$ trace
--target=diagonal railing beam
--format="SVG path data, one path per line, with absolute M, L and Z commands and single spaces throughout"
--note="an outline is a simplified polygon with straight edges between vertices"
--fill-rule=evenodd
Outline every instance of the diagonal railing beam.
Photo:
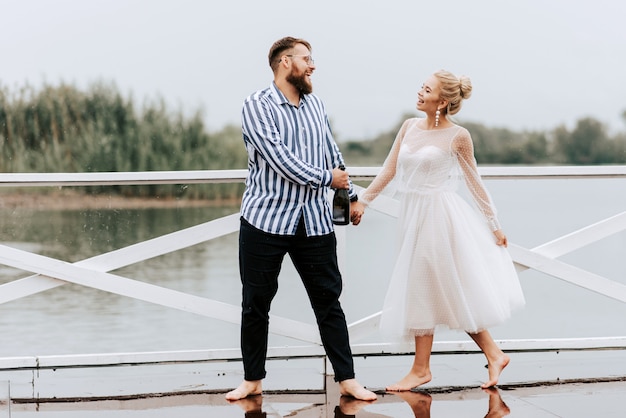
M 233 214 L 228 216 L 151 239 L 74 263 L 74 265 L 97 271 L 107 272 L 152 258 L 192 246 L 237 231 L 239 215 Z M 66 282 L 37 274 L 0 285 L 0 304 L 54 288 L 62 285 Z
M 620 232 L 626 230 L 626 211 L 613 216 L 590 225 L 546 243 L 532 249 L 533 252 L 551 258 L 556 258 L 612 235 Z M 527 268 L 519 266 L 518 271 L 522 271 Z
M 84 267 L 10 247 L 0 244 L 0 263 L 16 268 L 37 273 L 46 276 L 132 298 L 201 315 L 236 324 L 240 323 L 241 308 L 236 306 L 196 296 L 100 271 L 91 270 Z M 271 316 L 270 327 L 272 333 L 316 344 L 322 344 L 317 328 L 309 324 L 281 317 Z
M 556 260 L 555 258 L 615 233 L 626 229 L 626 213 L 623 213 L 529 250 L 511 244 L 511 252 L 515 262 L 523 269 L 531 268 L 592 291 L 626 302 L 626 286 Z M 0 186 L 17 185 L 23 186 L 48 185 L 145 184 L 167 184 L 182 183 L 227 182 L 241 180 L 245 175 L 245 170 L 231 170 L 223 172 L 179 172 L 135 173 L 86 173 L 68 173 L 56 175 L 28 174 L 0 175 Z M 154 239 L 164 241 L 155 247 L 162 253 L 156 253 L 145 245 L 148 241 L 72 264 L 48 258 L 53 263 L 78 269 L 71 273 L 95 274 L 115 283 L 111 278 L 119 279 L 119 283 L 114 284 L 127 286 L 130 282 L 140 287 L 147 286 L 162 290 L 167 297 L 177 293 L 197 302 L 221 303 L 106 273 L 107 271 L 180 249 L 193 244 L 182 244 L 177 238 L 185 236 L 185 232 L 193 228 Z M 524 168 L 511 173 L 510 168 L 486 168 L 480 172 L 487 178 L 598 178 L 626 177 L 626 166 L 618 169 L 602 167 L 559 169 L 551 168 Z M 13 290 L 18 289 L 25 282 L 33 293 L 66 283 L 68 277 L 63 274 L 48 275 L 43 273 L 0 286 L 0 300 Z M 379 312 L 350 324 L 351 336 L 358 339 L 378 328 Z M 382 195 L 371 207 L 390 216 L 397 216 L 398 202 Z M 371 178 L 370 168 L 349 170 L 358 177 Z M 314 327 L 303 323 L 310 328 L 311 335 L 316 334 L 315 343 L 319 348 L 319 337 Z M 227 305 L 233 319 L 240 308 Z M 303 324 L 292 320 L 290 326 L 299 328 Z M 196 243 L 207 241 L 213 238 L 204 235 Z M 232 215 L 234 225 L 229 232 L 236 231 L 236 215 Z M 164 250 L 162 245 L 173 244 L 173 249 Z M 294 338 L 293 333 L 283 334 L 272 330 L 272 332 Z M 128 296 L 146 301 L 132 292 Z M 159 301 L 155 302 L 163 306 L 171 306 Z M 42 260 L 31 260 L 37 265 Z M 104 285 L 99 290 L 109 291 Z M 68 280 L 75 283 L 90 286 L 76 281 Z M 4 255 L 3 249 L 0 245 L 0 253 Z M 272 325 L 277 320 L 272 316 Z M 35 257 L 42 257 L 25 252 Z
M 383 311 L 381 311 L 356 321 L 348 325 L 350 336 L 350 341 L 357 341 L 362 339 L 378 331 L 381 317 Z
M 626 303 L 626 286 L 622 284 L 565 263 L 513 244 L 509 245 L 509 251 L 514 261 L 521 265 L 547 274 L 564 281 L 600 294 Z

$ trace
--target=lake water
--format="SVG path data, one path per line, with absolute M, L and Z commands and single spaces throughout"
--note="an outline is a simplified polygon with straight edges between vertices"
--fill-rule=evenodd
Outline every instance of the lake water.
M 69 284 L 45 292 L 0 305 L 0 356 L 176 350 L 239 347 L 239 326 L 75 285 Z M 239 207 L 191 207 L 123 210 L 14 210 L 0 208 L 0 242 L 4 244 L 66 261 L 73 262 L 237 212 Z M 532 248 L 626 210 L 626 179 L 585 180 L 488 180 L 487 185 L 498 207 L 500 220 L 511 242 L 527 248 Z M 528 270 L 520 274 L 528 305 L 505 324 L 492 330 L 494 338 L 558 338 L 626 335 L 626 304 L 573 286 L 553 277 Z M 205 243 L 117 270 L 116 274 L 236 305 L 240 304 L 240 286 L 237 263 L 237 237 L 236 233 Z M 349 323 L 380 311 L 393 261 L 395 219 L 369 210 L 360 227 L 347 226 L 347 268 L 343 271 L 345 285 L 342 301 Z M 563 261 L 626 285 L 626 232 L 622 232 L 561 257 Z M 301 284 L 292 266 L 287 261 L 280 278 L 280 288 L 272 308 L 274 314 L 315 323 Z M 31 275 L 0 265 L 0 284 Z M 436 334 L 436 340 L 455 340 L 468 339 L 463 333 L 443 331 Z M 286 338 L 271 336 L 270 345 L 289 343 Z M 375 335 L 363 342 L 380 341 Z

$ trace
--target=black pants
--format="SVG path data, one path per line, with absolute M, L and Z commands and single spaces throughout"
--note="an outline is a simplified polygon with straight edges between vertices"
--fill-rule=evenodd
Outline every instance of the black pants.
M 265 365 L 268 341 L 269 311 L 271 303 L 278 289 L 278 277 L 285 254 L 289 255 L 302 280 L 313 308 L 323 344 L 327 355 L 334 369 L 336 382 L 354 377 L 354 369 L 345 317 L 339 301 L 342 288 L 342 281 L 338 266 L 336 250 L 336 238 L 334 233 L 322 236 L 307 237 L 302 220 L 295 236 L 285 236 L 266 233 L 252 226 L 241 218 L 239 242 L 239 254 L 240 274 L 243 287 L 242 297 L 241 345 L 245 375 L 245 379 L 250 381 L 263 379 L 266 375 Z

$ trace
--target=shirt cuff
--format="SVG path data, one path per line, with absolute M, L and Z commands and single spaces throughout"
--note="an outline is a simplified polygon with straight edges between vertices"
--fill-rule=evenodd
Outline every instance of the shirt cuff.
M 330 187 L 332 183 L 333 178 L 332 173 L 332 171 L 327 170 L 323 170 L 322 173 L 321 183 L 323 186 Z
M 497 231 L 495 230 L 501 229 L 501 227 L 497 218 L 491 218 L 487 220 L 492 232 Z

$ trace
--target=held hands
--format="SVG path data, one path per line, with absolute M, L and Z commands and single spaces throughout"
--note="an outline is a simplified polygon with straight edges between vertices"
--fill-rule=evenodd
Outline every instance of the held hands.
M 508 241 L 506 236 L 502 230 L 500 229 L 499 229 L 493 232 L 496 238 L 496 244 L 500 246 L 507 247 L 508 245 Z
M 352 224 L 355 226 L 359 225 L 360 222 L 366 206 L 362 203 L 358 201 L 350 203 L 350 213 Z

